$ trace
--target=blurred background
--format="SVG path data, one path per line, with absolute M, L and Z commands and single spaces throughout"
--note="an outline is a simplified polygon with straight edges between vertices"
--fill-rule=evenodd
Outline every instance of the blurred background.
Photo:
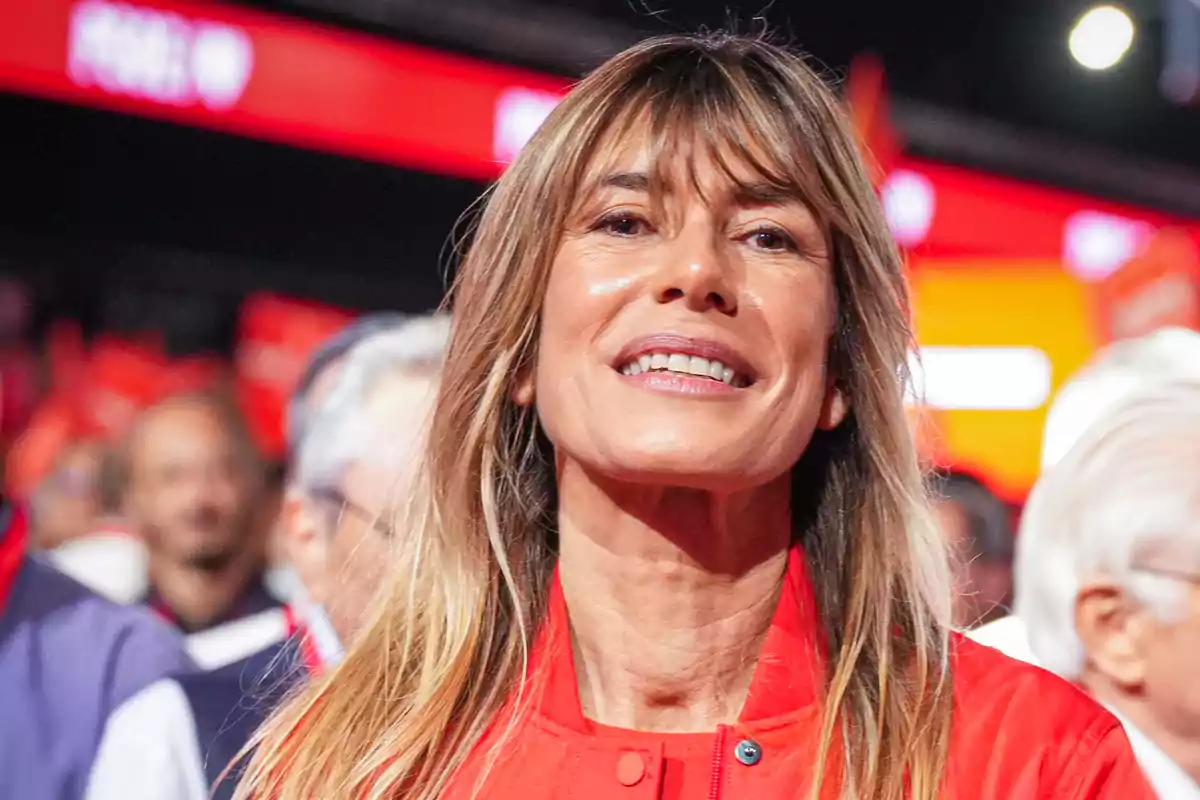
M 115 441 L 143 407 L 170 393 L 219 382 L 234 394 L 269 462 L 283 457 L 283 406 L 313 347 L 357 313 L 385 309 L 418 312 L 436 307 L 445 286 L 456 220 L 499 173 L 575 78 L 646 34 L 727 26 L 743 31 L 770 30 L 804 50 L 840 85 L 874 161 L 889 222 L 910 263 L 921 356 L 915 383 L 930 405 L 922 442 L 934 463 L 979 477 L 1015 512 L 1038 474 L 1046 407 L 1056 388 L 1104 344 L 1171 324 L 1200 328 L 1200 6 L 1193 0 L 1132 0 L 1117 7 L 1067 0 L 743 4 L 731 11 L 727 0 L 271 0 L 221 3 L 195 0 L 11 0 L 0 7 L 0 114 L 9 144 L 0 149 L 0 421 L 9 496 L 28 500 L 51 480 L 85 498 L 99 492 L 102 471 L 85 466 L 63 478 L 64 454 L 72 443 Z M 92 528 L 95 502 L 63 525 Z

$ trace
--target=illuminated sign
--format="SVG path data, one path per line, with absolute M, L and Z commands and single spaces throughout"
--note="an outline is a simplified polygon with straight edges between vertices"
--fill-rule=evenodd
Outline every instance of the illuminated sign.
M 1200 224 L 1191 220 L 1147 209 L 923 159 L 903 157 L 882 187 L 883 205 L 893 234 L 914 256 L 940 258 L 1043 259 L 1059 261 L 1076 277 L 1086 281 L 1099 280 L 1141 250 L 1156 230 L 1169 226 L 1183 230 L 1200 244 Z
M 912 277 L 915 326 L 921 350 L 921 366 L 914 370 L 915 389 L 936 412 L 938 447 L 944 459 L 988 475 L 998 490 L 1010 497 L 1021 497 L 1039 475 L 1043 430 L 1047 409 L 1055 391 L 1095 352 L 1098 342 L 1088 286 L 1063 270 L 1058 260 L 924 259 L 915 264 Z
M 435 172 L 486 180 L 496 177 L 557 101 L 567 84 L 566 80 L 253 10 L 197 0 L 148 0 L 131 4 L 106 0 L 18 0 L 0 5 L 0 89 Z
M 910 370 L 913 377 L 912 395 L 928 407 L 938 410 L 1028 411 L 1038 409 L 1050 398 L 1052 365 L 1047 355 L 1037 347 L 1003 346 L 941 346 L 925 346 L 911 359 Z
M 18 0 L 0 6 L 0 88 L 413 168 L 486 180 L 495 178 L 540 125 L 570 85 L 567 80 L 266 13 L 200 0 Z M 888 159 L 892 168 L 881 189 L 885 213 L 896 240 L 918 257 L 1061 258 L 1078 277 L 1096 281 L 1129 257 L 1152 231 L 1168 225 L 1187 228 L 1200 243 L 1200 227 L 1191 221 L 942 164 L 900 156 Z
M 1095 288 L 1099 326 L 1107 341 L 1141 336 L 1163 327 L 1172 326 L 1200 329 L 1200 248 L 1184 231 L 1168 228 L 1156 233 L 1137 256 L 1126 261 Z
M 1072 215 L 1067 221 L 1064 230 L 1063 264 L 1073 274 L 1088 282 L 1098 281 L 1111 274 L 1139 253 L 1153 235 L 1154 227 L 1146 222 L 1093 211 L 1082 211 Z
M 223 110 L 233 107 L 242 95 L 253 69 L 253 43 L 243 30 L 233 26 L 216 23 L 197 23 L 179 14 L 96 0 L 88 0 L 71 8 L 67 52 L 67 72 L 73 82 L 83 88 L 97 87 L 107 92 L 176 105 L 199 103 L 212 110 Z

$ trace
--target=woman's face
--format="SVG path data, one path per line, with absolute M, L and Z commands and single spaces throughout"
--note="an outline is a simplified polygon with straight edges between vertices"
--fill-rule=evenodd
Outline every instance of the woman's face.
M 532 387 L 541 421 L 560 458 L 573 459 L 591 471 L 619 480 L 721 491 L 756 487 L 782 475 L 798 461 L 817 426 L 835 427 L 846 410 L 825 364 L 836 309 L 827 240 L 815 217 L 797 197 L 782 196 L 748 169 L 732 183 L 709 155 L 696 154 L 691 176 L 684 165 L 668 173 L 662 197 L 652 197 L 647 183 L 652 169 L 644 139 L 634 135 L 597 178 L 594 191 L 578 199 L 553 264 L 544 305 L 538 358 Z

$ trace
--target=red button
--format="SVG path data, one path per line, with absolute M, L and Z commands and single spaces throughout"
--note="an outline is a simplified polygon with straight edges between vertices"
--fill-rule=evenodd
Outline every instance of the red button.
M 627 751 L 622 753 L 617 762 L 617 779 L 623 785 L 629 787 L 636 785 L 645 777 L 646 771 L 645 761 L 639 752 Z

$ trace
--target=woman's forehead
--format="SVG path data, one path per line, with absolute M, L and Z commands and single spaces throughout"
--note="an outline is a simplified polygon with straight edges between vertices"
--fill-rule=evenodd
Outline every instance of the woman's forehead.
M 762 168 L 775 160 L 761 148 L 748 159 L 733 143 L 691 131 L 653 133 L 648 125 L 636 125 L 624 130 L 611 132 L 601 140 L 584 173 L 583 196 L 607 189 L 635 189 L 659 196 L 699 193 L 709 200 L 719 196 L 736 195 L 761 202 L 806 204 L 803 193 L 777 172 Z

